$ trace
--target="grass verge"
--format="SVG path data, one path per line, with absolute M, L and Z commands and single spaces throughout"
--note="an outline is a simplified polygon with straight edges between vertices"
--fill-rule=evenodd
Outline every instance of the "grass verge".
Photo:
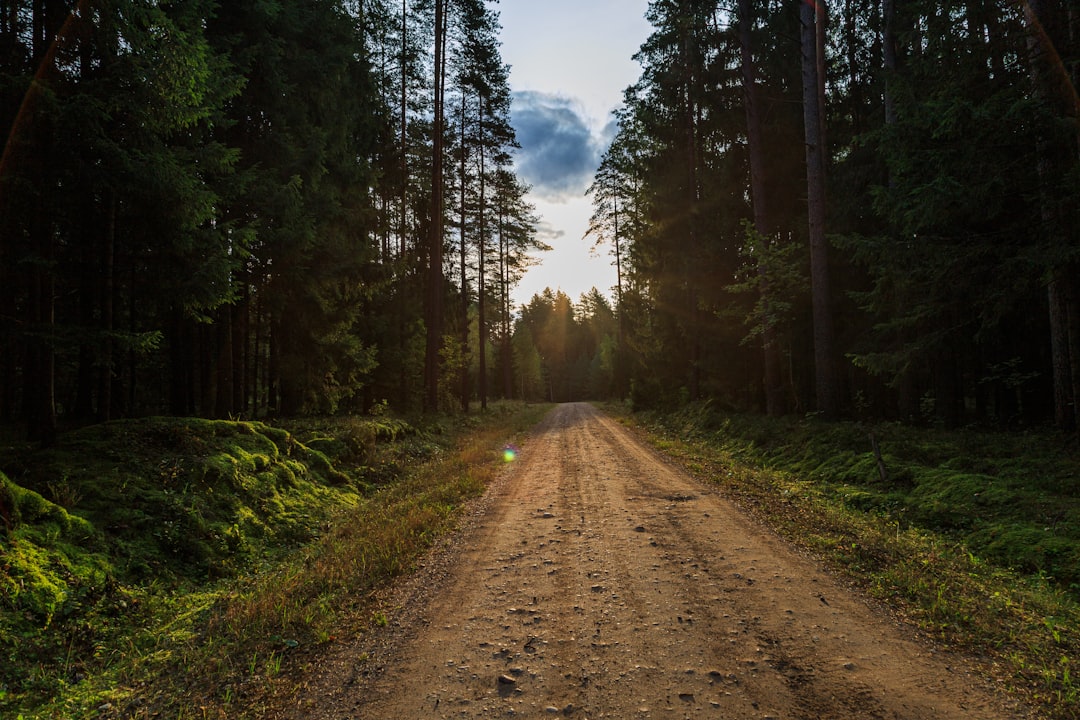
M 1080 719 L 1080 687 L 1074 674 L 1080 655 L 1080 612 L 1075 562 L 1080 512 L 1079 461 L 1055 437 L 883 426 L 871 429 L 858 424 L 726 415 L 701 405 L 668 414 L 630 414 L 620 407 L 607 408 L 626 423 L 640 428 L 656 447 L 702 480 L 719 485 L 723 492 L 790 541 L 812 552 L 866 593 L 883 602 L 942 645 L 974 652 L 1001 686 L 1023 698 L 1048 720 Z
M 277 429 L 260 424 L 162 420 L 142 424 L 120 423 L 79 431 L 48 453 L 20 450 L 1 476 L 0 564 L 11 581 L 0 588 L 0 647 L 7 657 L 0 680 L 0 716 L 18 718 L 238 718 L 257 716 L 259 697 L 289 668 L 293 652 L 356 633 L 372 620 L 364 605 L 371 592 L 410 567 L 438 535 L 453 526 L 465 501 L 482 493 L 501 462 L 501 447 L 537 422 L 547 407 L 496 403 L 487 413 L 410 425 L 399 421 L 347 419 L 308 421 Z

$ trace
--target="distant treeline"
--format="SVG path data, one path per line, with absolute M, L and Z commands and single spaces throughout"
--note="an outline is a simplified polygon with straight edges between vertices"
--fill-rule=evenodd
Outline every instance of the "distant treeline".
M 1022 2 L 919 1 L 758 3 L 747 0 L 656 0 L 648 12 L 655 30 L 636 56 L 644 68 L 640 80 L 626 91 L 620 131 L 590 189 L 595 209 L 591 234 L 611 249 L 620 267 L 619 313 L 631 366 L 623 388 L 642 404 L 662 403 L 682 387 L 683 395 L 776 414 L 812 412 L 958 424 L 977 421 L 1011 426 L 1055 421 L 1063 428 L 1075 427 L 1080 387 L 1080 169 L 1077 86 L 1080 71 L 1080 9 L 1062 0 Z

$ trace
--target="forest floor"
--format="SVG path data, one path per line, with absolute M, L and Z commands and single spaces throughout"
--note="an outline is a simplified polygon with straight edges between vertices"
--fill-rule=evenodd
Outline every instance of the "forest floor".
M 521 453 L 473 507 L 467 522 L 426 557 L 419 569 L 380 597 L 377 627 L 354 640 L 311 650 L 300 680 L 273 700 L 277 718 L 481 718 L 504 717 L 645 718 L 905 719 L 1026 718 L 1032 713 L 997 690 L 980 659 L 943 650 L 884 608 L 866 598 L 743 513 L 719 493 L 670 465 L 628 430 L 587 404 L 568 404 L 555 408 L 525 442 Z

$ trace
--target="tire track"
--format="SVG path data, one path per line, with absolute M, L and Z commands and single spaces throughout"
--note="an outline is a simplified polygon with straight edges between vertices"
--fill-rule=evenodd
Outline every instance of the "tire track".
M 386 630 L 393 643 L 372 637 L 342 651 L 330 667 L 352 664 L 350 673 L 327 669 L 285 717 L 378 719 L 531 717 L 628 718 L 993 720 L 1026 716 L 992 691 L 964 661 L 920 644 L 911 633 L 848 592 L 812 562 L 751 521 L 717 493 L 673 468 L 619 425 L 586 404 L 559 405 L 534 432 L 516 462 L 489 492 L 486 509 L 460 537 L 444 574 L 417 583 L 399 599 L 399 626 Z

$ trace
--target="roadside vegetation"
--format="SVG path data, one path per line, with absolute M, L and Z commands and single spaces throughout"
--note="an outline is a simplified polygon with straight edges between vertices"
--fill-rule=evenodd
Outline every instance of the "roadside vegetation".
M 1075 446 L 1055 432 L 1010 433 L 911 427 L 892 424 L 827 423 L 816 419 L 777 419 L 720 412 L 698 403 L 672 413 L 630 413 L 609 407 L 627 423 L 644 429 L 655 446 L 701 479 L 718 484 L 735 502 L 794 543 L 810 551 L 871 596 L 885 603 L 941 645 L 975 652 L 995 680 L 1039 707 L 1045 718 L 1080 718 L 1080 685 L 1076 677 L 1080 651 L 1080 465 Z
M 484 414 L 410 422 L 390 417 L 348 417 L 274 424 L 165 418 L 110 422 L 62 434 L 53 449 L 38 450 L 16 442 L 0 443 L 0 716 L 14 718 L 245 717 L 256 711 L 261 698 L 301 651 L 353 634 L 380 620 L 367 604 L 372 592 L 406 570 L 437 536 L 453 526 L 465 502 L 481 493 L 502 462 L 502 448 L 539 419 L 546 407 L 498 402 Z

